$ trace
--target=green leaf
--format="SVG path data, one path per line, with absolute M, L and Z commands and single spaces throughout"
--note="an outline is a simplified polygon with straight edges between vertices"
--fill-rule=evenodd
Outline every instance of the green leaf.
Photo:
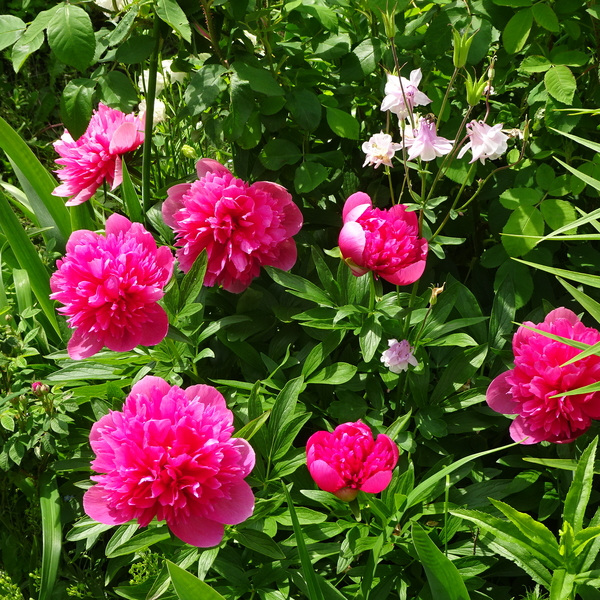
M 136 64 L 141 63 L 151 56 L 155 46 L 155 41 L 153 37 L 149 35 L 132 36 L 123 43 L 119 45 L 115 55 L 115 61 L 126 64 Z
M 588 446 L 581 456 L 565 501 L 563 513 L 563 519 L 571 525 L 576 535 L 583 528 L 583 520 L 592 489 L 592 484 L 594 472 L 594 463 L 598 441 L 597 436 Z
M 565 132 L 559 131 L 558 129 L 550 128 L 555 132 L 560 134 L 582 145 L 595 151 L 596 152 L 600 152 L 600 144 Z
M 502 349 L 507 341 L 507 337 L 512 331 L 512 323 L 514 320 L 516 311 L 514 285 L 511 277 L 505 277 L 494 297 L 489 328 L 489 344 L 490 348 Z
M 544 221 L 542 215 L 538 209 L 533 206 L 520 206 L 512 213 L 502 231 L 503 234 L 512 234 L 502 236 L 502 243 L 506 250 L 509 256 L 514 257 L 525 255 L 536 246 L 539 237 L 543 235 L 544 231 Z M 518 236 L 535 236 L 533 237 L 520 237 Z
M 522 50 L 527 40 L 533 24 L 533 14 L 531 8 L 527 8 L 516 13 L 508 22 L 502 34 L 502 39 L 504 47 L 509 54 L 514 54 Z
M 330 127 L 335 134 L 348 139 L 359 140 L 360 125 L 357 119 L 350 114 L 336 108 L 326 107 L 326 111 L 327 121 Z
M 554 33 L 559 33 L 559 22 L 555 12 L 550 6 L 541 2 L 538 2 L 532 6 L 533 17 L 538 25 Z
M 521 206 L 532 206 L 537 203 L 542 199 L 543 195 L 539 190 L 528 188 L 511 188 L 500 194 L 500 202 L 504 208 L 507 208 L 511 210 L 515 210 Z
M 171 26 L 182 38 L 188 42 L 191 42 L 191 29 L 186 15 L 175 0 L 157 0 L 156 5 L 156 12 L 159 18 Z
M 552 64 L 546 57 L 537 55 L 533 55 L 525 58 L 517 70 L 528 73 L 532 73 L 545 72 L 551 68 Z
M 353 378 L 357 371 L 357 366 L 348 364 L 348 363 L 339 362 L 328 366 L 320 370 L 307 381 L 307 384 L 317 384 L 340 385 L 349 381 Z
M 600 181 L 591 177 L 580 170 L 574 168 L 565 163 L 558 158 L 554 157 L 555 160 L 568 170 L 574 175 L 595 189 L 600 191 Z
M 546 89 L 550 95 L 558 101 L 569 105 L 573 102 L 573 98 L 577 87 L 575 78 L 569 67 L 562 65 L 556 65 L 545 73 L 544 80 Z
M 165 525 L 149 528 L 121 544 L 111 549 L 110 554 L 107 546 L 106 553 L 107 558 L 113 558 L 130 554 L 143 550 L 156 543 L 170 538 L 169 528 Z
M 180 289 L 180 296 L 181 308 L 190 303 L 195 302 L 202 288 L 207 266 L 208 259 L 206 249 L 204 249 L 195 260 L 191 268 L 184 277 Z
M 361 42 L 352 52 L 358 58 L 361 70 L 364 76 L 366 76 L 373 72 L 381 60 L 382 53 L 381 48 L 381 42 L 376 38 L 370 38 Z
M 412 525 L 412 539 L 419 558 L 425 570 L 432 596 L 437 600 L 469 600 L 469 594 L 462 578 L 457 568 L 434 544 L 420 524 L 415 521 Z
M 553 56 L 552 62 L 556 65 L 562 65 L 580 67 L 585 66 L 590 60 L 590 56 L 584 52 L 577 50 L 570 50 L 566 51 L 560 52 Z
M 239 437 L 244 439 L 249 440 L 260 430 L 270 415 L 272 410 L 268 410 L 258 417 L 252 420 L 232 435 L 232 437 Z
M 277 170 L 281 168 L 285 165 L 292 165 L 299 161 L 302 157 L 302 153 L 296 144 L 285 139 L 276 139 L 268 142 L 261 151 L 259 158 L 262 164 L 269 170 Z
M 252 90 L 256 92 L 262 93 L 268 96 L 282 96 L 285 92 L 273 77 L 268 70 L 256 68 L 239 61 L 237 61 L 230 66 L 237 74 L 240 80 L 248 82 Z
M 18 17 L 10 15 L 0 15 L 0 51 L 1 51 L 10 46 L 20 39 L 24 32 L 27 25 Z
M 577 574 L 569 573 L 563 568 L 555 570 L 553 574 L 551 583 L 549 600 L 565 600 L 573 597 L 573 591 Z
M 318 163 L 312 162 L 305 162 L 296 169 L 294 181 L 295 188 L 297 193 L 300 194 L 308 193 L 312 191 L 327 179 L 328 175 L 328 169 Z
M 306 547 L 302 531 L 290 493 L 286 485 L 282 481 L 282 485 L 287 502 L 294 532 L 297 544 L 298 553 L 300 558 L 302 573 L 308 589 L 308 596 L 309 600 L 324 600 L 322 591 L 316 578 L 316 574 Z
M 288 289 L 292 294 L 328 307 L 332 307 L 333 303 L 330 297 L 321 289 L 309 281 L 305 279 L 282 270 L 267 266 L 265 268 L 270 277 L 277 283 Z
M 98 81 L 100 89 L 101 99 L 107 106 L 121 110 L 123 112 L 128 113 L 132 111 L 139 101 L 136 90 L 128 77 L 124 73 L 114 70 L 100 77 Z
M 367 363 L 372 360 L 377 350 L 382 338 L 383 332 L 381 325 L 375 321 L 374 315 L 368 315 L 364 322 L 359 335 L 359 343 L 364 361 Z
M 133 25 L 138 14 L 138 5 L 134 4 L 123 17 L 121 17 L 117 25 L 110 34 L 108 42 L 109 46 L 117 46 L 126 38 Z
M 573 205 L 567 201 L 555 199 L 548 199 L 541 203 L 540 210 L 545 221 L 554 230 L 565 227 L 577 220 L 577 214 Z M 567 235 L 576 233 L 576 228 L 566 230 Z
M 125 161 L 122 161 L 122 168 L 123 180 L 121 188 L 124 203 L 128 217 L 133 222 L 138 222 L 143 223 L 144 221 L 143 209 L 140 200 L 131 180 Z
M 262 531 L 255 530 L 246 528 L 235 532 L 234 537 L 239 543 L 246 547 L 277 560 L 285 559 L 286 556 L 277 543 L 270 537 Z
M 329 36 L 319 43 L 314 53 L 318 57 L 328 61 L 332 61 L 346 55 L 350 51 L 351 43 L 351 39 L 347 33 L 341 33 L 343 34 Z
M 90 64 L 94 57 L 96 44 L 93 27 L 89 16 L 81 7 L 70 4 L 62 4 L 54 14 L 48 25 L 47 32 L 49 45 L 60 61 L 81 71 L 85 70 Z
M 205 110 L 215 102 L 221 92 L 225 90 L 227 86 L 222 76 L 226 71 L 225 67 L 219 64 L 209 64 L 202 67 L 196 74 L 192 76 L 184 94 L 184 99 L 191 116 L 196 116 Z
M 581 305 L 600 325 L 600 303 L 593 299 L 583 292 L 568 283 L 558 276 L 557 278 L 559 282 Z M 572 362 L 579 360 L 585 356 L 596 352 L 594 344 L 594 346 L 573 358 Z M 569 361 L 565 364 L 568 364 L 572 361 Z
M 96 81 L 88 79 L 76 79 L 69 82 L 64 89 L 61 97 L 60 106 L 60 111 L 61 117 L 66 128 L 76 141 L 86 130 L 92 114 L 92 98 L 96 84 Z
M 39 600 L 50 600 L 53 594 L 59 566 L 62 544 L 62 535 L 60 513 L 60 496 L 55 474 L 47 471 L 41 475 L 39 482 L 42 535 L 42 559 Z
M 180 600 L 224 600 L 226 599 L 208 585 L 192 574 L 166 559 L 168 571 L 175 590 Z
M 524 264 L 561 277 L 579 282 L 583 284 L 598 288 L 600 288 L 600 276 L 592 275 L 570 271 L 563 269 L 559 269 L 540 264 L 533 263 L 519 259 L 513 259 Z
M 286 106 L 300 127 L 309 131 L 314 131 L 320 124 L 322 111 L 321 104 L 315 93 L 305 88 L 301 88 L 293 90 L 288 94 Z

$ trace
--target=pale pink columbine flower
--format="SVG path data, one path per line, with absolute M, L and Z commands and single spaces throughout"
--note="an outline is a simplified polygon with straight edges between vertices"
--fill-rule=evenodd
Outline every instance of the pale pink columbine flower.
M 309 438 L 306 448 L 308 469 L 317 486 L 327 492 L 331 492 L 343 501 L 353 501 L 359 492 L 376 493 L 383 491 L 390 483 L 393 470 L 398 461 L 399 453 L 396 444 L 386 434 L 379 434 L 375 440 L 370 428 L 359 420 L 354 423 L 350 422 L 337 426 L 333 432 L 319 431 Z
M 357 192 L 348 198 L 343 209 L 343 227 L 339 236 L 339 245 L 342 256 L 354 275 L 358 277 L 370 271 L 395 285 L 407 285 L 419 280 L 425 268 L 428 246 L 427 240 L 419 235 L 418 219 L 416 213 L 407 211 L 405 205 L 399 204 L 393 206 L 388 210 L 373 208 L 371 198 L 363 192 Z
M 523 444 L 533 444 L 542 441 L 565 443 L 573 441 L 590 427 L 592 419 L 600 419 L 600 391 L 561 397 L 562 393 L 600 382 L 600 356 L 592 355 L 566 366 L 561 366 L 582 351 L 521 326 L 513 337 L 514 368 L 496 377 L 489 386 L 486 395 L 487 404 L 498 413 L 519 415 L 511 423 L 510 434 L 514 441 L 520 441 L 527 436 Z M 593 345 L 600 342 L 600 333 L 595 329 L 586 327 L 570 309 L 558 308 L 549 313 L 541 324 L 525 322 L 527 326 L 562 337 Z
M 257 182 L 251 185 L 233 176 L 229 170 L 213 159 L 201 159 L 196 166 L 199 179 L 195 182 L 175 185 L 168 190 L 168 197 L 162 208 L 163 219 L 176 233 L 177 258 L 183 271 L 187 273 L 203 249 L 207 249 L 208 261 L 204 282 L 208 287 L 220 283 L 225 290 L 236 293 L 244 291 L 259 274 L 261 266 L 271 266 L 288 271 L 295 263 L 297 255 L 296 244 L 292 238 L 301 228 L 303 220 L 302 215 L 288 191 L 280 185 L 270 182 Z
M 408 160 L 412 160 L 419 157 L 424 161 L 430 161 L 436 158 L 447 154 L 451 152 L 453 145 L 451 141 L 437 135 L 436 126 L 434 121 L 425 117 L 421 117 L 419 121 L 418 128 L 412 131 L 412 135 L 408 134 L 406 129 L 403 138 L 403 142 L 405 147 L 409 148 L 408 156 Z
M 381 110 L 385 111 L 389 110 L 397 115 L 399 119 L 404 119 L 411 114 L 415 106 L 423 106 L 433 102 L 423 92 L 419 91 L 418 86 L 422 78 L 422 74 L 420 68 L 410 72 L 410 79 L 389 74 L 387 74 L 387 82 L 384 90 L 386 95 L 381 106 Z
M 60 158 L 54 162 L 65 167 L 55 172 L 62 183 L 51 193 L 56 196 L 65 197 L 74 196 L 66 202 L 66 206 L 76 206 L 90 199 L 105 180 L 112 190 L 122 182 L 122 155 L 139 147 L 144 141 L 144 119 L 133 114 L 125 114 L 116 109 L 112 109 L 101 103 L 93 114 L 86 131 L 76 142 L 67 130 L 53 145 Z
M 159 343 L 167 334 L 169 324 L 165 310 L 156 303 L 164 294 L 163 290 L 173 273 L 174 257 L 167 246 L 158 248 L 152 235 L 139 223 L 132 223 L 122 215 L 112 214 L 106 222 L 106 236 L 85 230 L 75 231 L 68 240 L 66 257 L 57 261 L 57 270 L 50 278 L 51 298 L 65 305 L 57 310 L 67 316 L 69 327 L 75 330 L 68 344 L 68 355 L 74 359 L 82 359 L 93 355 L 105 346 L 114 351 L 120 352 L 132 350 L 137 345 L 151 346 Z
M 479 159 L 483 165 L 486 159 L 494 160 L 500 157 L 507 149 L 507 144 L 508 136 L 502 132 L 502 124 L 497 124 L 492 127 L 482 121 L 474 121 L 467 124 L 467 132 L 469 140 L 463 147 L 458 154 L 458 158 L 462 158 L 467 150 L 471 150 L 473 158 L 469 163 L 472 163 Z
M 364 167 L 370 164 L 376 168 L 382 164 L 391 167 L 393 158 L 396 151 L 402 148 L 402 144 L 393 143 L 391 135 L 382 133 L 374 134 L 368 142 L 363 142 L 362 149 L 366 156 L 363 166 Z
M 220 544 L 224 534 L 224 524 L 237 525 L 252 516 L 254 506 L 254 494 L 244 479 L 254 467 L 255 455 L 249 443 L 241 438 L 233 438 L 233 416 L 221 394 L 213 386 L 195 385 L 184 390 L 158 377 L 148 376 L 136 383 L 120 411 L 111 411 L 92 426 L 89 442 L 96 455 L 91 467 L 100 474 L 90 478 L 97 483 L 86 492 L 83 499 L 84 510 L 93 520 L 110 525 L 118 525 L 137 519 L 139 526 L 146 526 L 154 519 L 165 521 L 173 534 L 188 544 L 200 547 L 210 547 Z
M 395 339 L 390 339 L 388 342 L 389 349 L 382 353 L 381 360 L 390 371 L 394 373 L 399 373 L 403 371 L 407 371 L 409 365 L 414 367 L 418 366 L 418 361 L 413 354 L 415 348 L 412 348 L 407 340 L 403 340 L 399 342 Z

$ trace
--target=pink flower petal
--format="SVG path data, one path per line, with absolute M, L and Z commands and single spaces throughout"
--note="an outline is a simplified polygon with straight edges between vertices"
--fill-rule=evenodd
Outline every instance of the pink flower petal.
M 198 178 L 202 178 L 206 175 L 210 173 L 218 175 L 232 174 L 227 168 L 217 161 L 213 159 L 204 158 L 199 160 L 196 164 L 196 169 L 198 176 Z
M 362 192 L 357 192 L 351 195 L 345 202 L 342 214 L 344 224 L 349 220 L 354 220 L 368 208 L 371 208 L 372 202 L 369 196 Z M 349 219 L 348 214 L 358 208 L 359 208 L 358 214 L 353 213 L 353 218 Z
M 254 495 L 249 485 L 241 479 L 238 479 L 228 487 L 227 493 L 230 498 L 222 498 L 212 506 L 211 519 L 219 523 L 234 525 L 242 522 L 249 518 L 252 514 L 254 509 Z
M 85 513 L 96 521 L 102 523 L 109 525 L 119 525 L 130 521 L 126 518 L 120 512 L 109 507 L 106 501 L 107 494 L 100 485 L 94 485 L 86 491 L 83 497 L 83 505 Z
M 513 371 L 508 371 L 501 374 L 494 379 L 488 388 L 486 394 L 486 403 L 495 411 L 504 414 L 519 414 L 520 408 L 518 403 L 514 401 L 511 392 L 511 385 L 505 380 Z
M 354 221 L 349 221 L 344 224 L 339 236 L 339 245 L 342 255 L 345 259 L 350 258 L 354 263 L 360 267 L 363 265 L 363 257 L 366 241 L 366 235 L 361 225 Z
M 360 489 L 365 492 L 370 493 L 378 493 L 384 490 L 389 484 L 392 478 L 393 473 L 390 469 L 389 471 L 381 471 L 377 472 L 369 478 L 361 485 Z
M 580 322 L 577 316 L 574 312 L 569 309 L 563 307 L 559 307 L 548 313 L 544 321 L 544 323 L 548 324 L 553 323 L 558 319 L 564 319 L 568 320 L 571 325 L 575 325 L 575 324 Z
M 140 127 L 140 125 L 129 122 L 124 122 L 115 130 L 110 141 L 109 150 L 110 154 L 123 154 L 137 147 L 138 132 Z
M 67 345 L 67 350 L 69 357 L 75 360 L 79 360 L 87 358 L 95 354 L 101 350 L 104 344 L 102 340 L 88 332 L 84 331 L 80 328 L 76 328 Z
M 311 475 L 318 487 L 327 492 L 334 492 L 343 487 L 345 483 L 338 473 L 328 464 L 323 460 L 316 460 L 309 465 L 309 470 Z
M 132 222 L 124 216 L 114 213 L 107 219 L 105 225 L 106 235 L 114 235 L 116 236 L 120 233 L 127 234 L 125 233 L 129 232 L 132 226 Z
M 255 463 L 255 453 L 252 447 L 248 441 L 242 438 L 234 438 L 231 445 L 236 448 L 240 455 L 240 461 L 238 464 L 241 468 L 239 475 L 245 478 L 253 470 Z
M 186 543 L 196 547 L 205 548 L 216 546 L 221 543 L 224 535 L 224 525 L 196 514 L 192 514 L 188 516 L 181 515 L 174 519 L 168 521 L 168 525 L 173 534 Z
M 151 346 L 159 344 L 167 335 L 169 327 L 169 322 L 168 317 L 164 309 L 159 304 L 151 304 L 146 307 L 145 312 L 146 321 L 145 326 L 141 328 L 139 340 L 136 345 Z

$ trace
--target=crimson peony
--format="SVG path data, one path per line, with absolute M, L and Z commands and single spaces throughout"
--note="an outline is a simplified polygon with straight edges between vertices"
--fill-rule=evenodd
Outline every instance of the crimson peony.
M 220 543 L 224 534 L 224 524 L 238 524 L 250 517 L 254 508 L 254 496 L 250 487 L 244 480 L 254 466 L 255 456 L 251 445 L 243 438 L 233 438 L 233 413 L 227 409 L 224 397 L 213 387 L 206 385 L 195 385 L 184 390 L 158 377 L 147 376 L 134 385 L 121 411 L 111 411 L 92 426 L 90 442 L 96 456 L 91 468 L 102 474 L 90 477 L 98 483 L 85 492 L 83 501 L 85 512 L 96 521 L 112 525 L 122 524 L 136 518 L 140 526 L 146 526 L 155 518 L 166 521 L 171 531 L 184 542 L 200 547 L 211 547 Z
M 81 359 L 94 355 L 105 346 L 114 351 L 128 351 L 139 345 L 151 346 L 157 344 L 166 336 L 169 324 L 165 310 L 156 303 L 164 294 L 163 289 L 172 275 L 174 263 L 173 255 L 167 247 L 158 248 L 152 235 L 139 223 L 132 223 L 122 215 L 114 214 L 106 221 L 106 237 L 87 230 L 76 230 L 68 239 L 66 256 L 57 262 L 57 270 L 50 279 L 51 298 L 65 304 L 58 311 L 68 316 L 68 325 L 75 330 L 68 344 L 70 358 Z
M 269 182 L 257 182 L 251 185 L 233 176 L 227 168 L 213 159 L 201 159 L 196 166 L 199 179 L 191 184 L 179 184 L 170 188 L 162 210 L 164 220 L 176 233 L 177 258 L 183 271 L 187 273 L 202 250 L 207 249 L 208 263 L 204 282 L 208 287 L 220 283 L 225 290 L 236 293 L 244 291 L 255 277 L 259 275 L 261 266 L 271 266 L 288 271 L 294 264 L 297 256 L 296 245 L 292 238 L 301 228 L 303 219 L 300 211 L 285 188 L 277 184 Z
M 524 327 L 520 327 L 513 338 L 514 368 L 496 377 L 489 386 L 486 396 L 487 403 L 494 410 L 501 413 L 518 415 L 509 429 L 513 441 L 520 441 L 527 436 L 523 444 L 532 444 L 544 441 L 559 443 L 571 442 L 588 429 L 593 419 L 600 419 L 600 392 L 595 392 L 566 396 L 559 395 L 600 381 L 600 356 L 592 355 L 566 366 L 561 366 L 582 351 Z M 547 315 L 544 322 L 536 325 L 528 321 L 525 325 L 559 336 L 592 345 L 600 342 L 600 332 L 583 324 L 571 310 L 558 307 Z
M 338 426 L 333 432 L 319 431 L 311 436 L 307 443 L 307 466 L 312 477 L 322 490 L 333 493 L 342 500 L 350 501 L 357 497 L 358 492 L 377 493 L 385 489 L 391 481 L 393 470 L 397 463 L 399 456 L 397 445 L 386 434 L 379 434 L 375 441 L 369 427 L 360 420 L 354 423 L 350 422 Z
M 340 252 L 355 276 L 361 276 L 370 271 L 395 285 L 405 285 L 413 283 L 421 277 L 425 268 L 428 246 L 427 240 L 418 236 L 418 219 L 416 213 L 407 211 L 405 205 L 396 205 L 387 210 L 373 208 L 370 197 L 361 191 L 348 197 L 343 209 L 343 226 L 339 238 Z

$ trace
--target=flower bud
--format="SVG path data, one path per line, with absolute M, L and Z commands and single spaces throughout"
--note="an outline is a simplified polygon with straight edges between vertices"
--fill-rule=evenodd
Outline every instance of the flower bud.
M 467 73 L 465 82 L 467 101 L 470 106 L 476 106 L 479 102 L 484 93 L 484 91 L 488 83 L 485 75 L 478 80 L 476 80 Z
M 43 396 L 49 392 L 49 387 L 39 381 L 34 381 L 31 386 L 33 394 L 39 397 Z
M 465 66 L 469 52 L 473 39 L 477 32 L 468 37 L 467 33 L 462 35 L 455 29 L 453 29 L 453 61 L 455 68 L 459 69 Z
M 196 160 L 198 157 L 196 151 L 193 147 L 188 145 L 184 145 L 181 150 L 182 153 L 184 157 Z

